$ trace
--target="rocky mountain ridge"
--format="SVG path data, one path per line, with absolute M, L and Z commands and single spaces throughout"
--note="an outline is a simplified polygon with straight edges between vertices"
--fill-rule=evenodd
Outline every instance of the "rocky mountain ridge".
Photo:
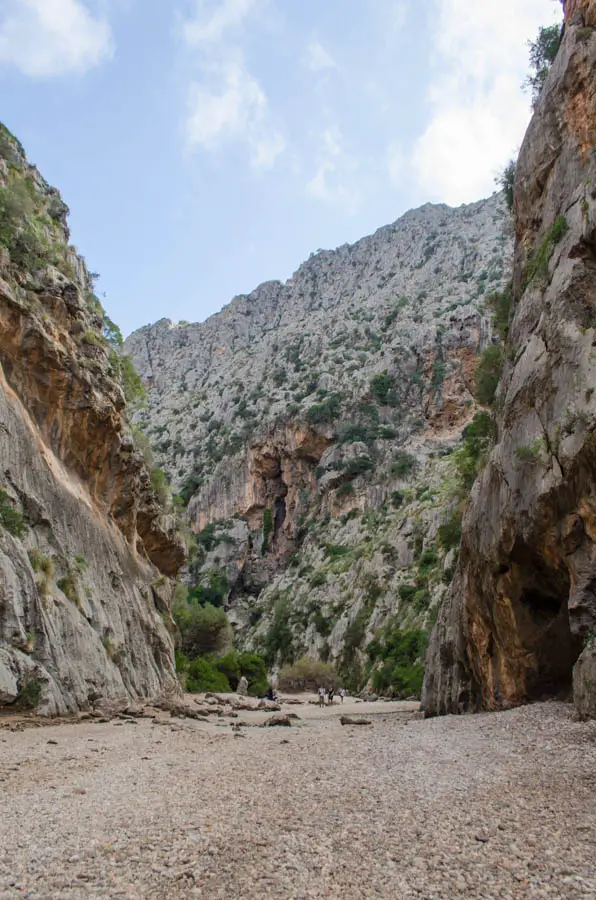
M 106 322 L 84 261 L 69 243 L 68 210 L 58 194 L 27 161 L 20 143 L 1 125 L 0 130 L 0 460 L 0 703 L 39 707 L 48 714 L 78 710 L 99 699 L 124 701 L 177 689 L 173 658 L 170 576 L 174 576 L 187 554 L 173 515 L 165 515 L 152 486 L 150 472 L 135 445 L 126 418 L 119 360 L 105 341 Z
M 197 548 L 185 581 L 203 596 L 224 604 L 242 646 L 260 649 L 274 666 L 304 653 L 333 661 L 356 684 L 371 670 L 368 649 L 384 630 L 399 627 L 414 632 L 431 626 L 453 566 L 455 548 L 437 545 L 437 532 L 458 506 L 455 450 L 478 408 L 474 397 L 477 357 L 493 338 L 486 297 L 503 288 L 510 276 L 511 227 L 501 195 L 486 200 L 456 209 L 428 204 L 355 244 L 313 254 L 287 283 L 269 282 L 234 300 L 222 312 L 198 325 L 162 320 L 131 335 L 124 345 L 148 389 L 146 408 L 137 413 L 134 423 L 145 431 L 185 508 L 187 520 L 197 535 Z

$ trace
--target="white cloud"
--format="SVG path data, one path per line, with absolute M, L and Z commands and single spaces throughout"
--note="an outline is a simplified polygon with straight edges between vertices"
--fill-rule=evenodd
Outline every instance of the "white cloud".
M 228 31 L 239 27 L 256 6 L 256 0 L 218 0 L 218 5 L 213 9 L 213 3 L 208 4 L 203 0 L 197 0 L 197 10 L 195 18 L 184 23 L 182 29 L 184 38 L 190 45 L 213 44 L 220 42 Z M 207 10 L 210 5 L 212 11 Z
M 282 135 L 270 125 L 267 99 L 259 84 L 239 61 L 235 60 L 221 65 L 219 72 L 221 84 L 221 90 L 214 90 L 196 82 L 190 85 L 187 136 L 191 146 L 200 146 L 208 150 L 214 150 L 226 143 L 242 141 L 248 145 L 253 166 L 257 169 L 271 168 L 285 148 L 285 141 Z
M 52 77 L 68 74 L 82 74 L 113 56 L 114 48 L 110 26 L 104 19 L 95 17 L 81 0 L 3 0 L 0 16 L 0 63 L 12 65 L 28 76 L 36 78 Z
M 306 52 L 306 62 L 309 68 L 314 71 L 337 68 L 335 61 L 328 51 L 323 47 L 321 43 L 317 41 L 313 41 L 308 46 Z
M 429 94 L 432 119 L 413 149 L 413 165 L 421 186 L 433 198 L 454 204 L 474 200 L 493 191 L 495 175 L 515 152 L 521 141 L 530 116 L 530 100 L 519 88 L 528 70 L 528 39 L 535 37 L 539 26 L 549 22 L 549 13 L 554 23 L 561 19 L 559 4 L 545 4 L 544 0 L 486 0 L 472 4 L 467 0 L 437 0 L 438 8 L 434 41 L 438 66 Z
M 344 152 L 341 131 L 336 127 L 328 127 L 321 136 L 321 149 L 319 155 L 319 162 L 316 172 L 306 185 L 307 194 L 317 200 L 333 203 L 343 207 L 349 212 L 355 212 L 359 199 L 357 192 L 347 185 L 354 173 L 354 162 L 349 155 Z

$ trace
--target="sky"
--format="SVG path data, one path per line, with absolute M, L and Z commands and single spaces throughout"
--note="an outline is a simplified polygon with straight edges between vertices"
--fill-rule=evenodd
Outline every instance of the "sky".
M 0 0 L 0 118 L 20 140 L 46 179 L 59 188 L 71 211 L 72 241 L 100 277 L 97 289 L 109 314 L 127 332 L 158 319 L 200 321 L 265 280 L 289 278 L 310 252 L 354 241 L 399 217 L 408 209 L 430 201 L 457 205 L 491 195 L 496 177 L 519 147 L 530 116 L 530 99 L 520 88 L 528 69 L 528 43 L 541 26 L 562 20 L 559 0 L 221 0 Z

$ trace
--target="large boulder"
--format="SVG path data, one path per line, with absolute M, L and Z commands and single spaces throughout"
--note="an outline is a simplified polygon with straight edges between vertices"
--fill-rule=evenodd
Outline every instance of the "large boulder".
M 584 649 L 574 667 L 573 674 L 573 689 L 575 706 L 580 719 L 596 718 L 596 640 L 591 640 Z

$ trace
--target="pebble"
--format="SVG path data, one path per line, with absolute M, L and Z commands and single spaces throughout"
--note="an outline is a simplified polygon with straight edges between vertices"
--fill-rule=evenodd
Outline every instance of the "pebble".
M 237 741 L 232 728 L 190 719 L 176 727 L 139 719 L 137 729 L 117 728 L 117 724 L 89 722 L 7 732 L 2 751 L 2 814 L 0 818 L 0 900 L 27 896 L 34 900 L 125 897 L 129 900 L 241 900 L 358 900 L 362 899 L 478 900 L 571 900 L 596 896 L 595 806 L 596 723 L 576 723 L 570 705 L 551 702 L 491 714 L 423 720 L 406 705 L 394 703 L 357 706 L 373 720 L 373 728 L 354 730 L 349 739 L 335 712 L 302 706 L 289 743 L 273 728 L 247 728 L 245 740 Z M 102 746 L 100 756 L 88 753 L 90 736 Z M 48 730 L 57 751 L 45 753 Z M 263 723 L 252 714 L 247 712 L 248 725 Z

